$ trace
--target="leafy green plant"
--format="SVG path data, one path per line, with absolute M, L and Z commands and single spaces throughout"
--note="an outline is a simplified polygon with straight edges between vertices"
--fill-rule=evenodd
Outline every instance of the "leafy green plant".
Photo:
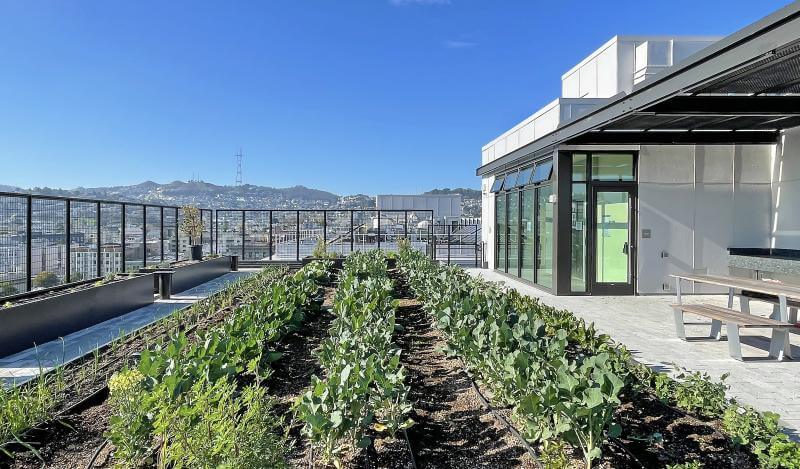
M 137 467 L 150 451 L 149 445 L 152 428 L 152 424 L 146 413 L 144 388 L 145 382 L 145 376 L 136 369 L 127 369 L 113 375 L 109 380 L 109 404 L 112 410 L 112 415 L 110 419 L 110 430 L 107 435 L 115 447 L 115 467 L 120 468 L 130 468 Z
M 788 436 L 782 433 L 779 433 L 772 437 L 769 442 L 763 448 L 757 447 L 756 452 L 758 456 L 760 467 L 767 469 L 800 469 L 800 445 L 790 440 Z
M 339 256 L 335 253 L 327 251 L 327 245 L 324 240 L 320 238 L 317 242 L 312 252 L 311 257 L 318 259 L 333 259 Z
M 706 417 L 712 418 L 721 416 L 728 405 L 726 394 L 728 387 L 723 381 L 729 376 L 728 372 L 722 375 L 719 382 L 714 382 L 707 373 L 683 371 L 676 376 L 677 382 L 674 386 L 673 398 L 678 406 L 690 412 L 694 412 Z
M 187 314 L 198 317 L 204 315 L 203 310 L 231 306 L 235 295 L 244 295 L 246 300 L 227 315 L 223 323 L 190 337 L 183 332 L 176 332 L 165 342 L 143 351 L 136 370 L 119 375 L 114 385 L 118 396 L 127 396 L 122 390 L 130 390 L 128 397 L 119 397 L 109 434 L 116 441 L 124 441 L 124 450 L 115 452 L 115 462 L 122 467 L 137 466 L 154 441 L 160 442 L 160 460 L 170 467 L 277 467 L 283 459 L 284 442 L 278 436 L 276 420 L 269 410 L 272 404 L 258 385 L 271 374 L 270 364 L 281 357 L 272 344 L 300 325 L 308 312 L 316 309 L 321 301 L 317 279 L 329 263 L 313 262 L 291 276 L 277 278 L 268 270 L 236 284 L 230 292 L 215 296 L 201 306 L 194 305 Z M 245 375 L 252 377 L 253 385 L 240 390 L 237 385 Z M 136 385 L 125 385 L 132 376 L 137 376 Z
M 739 446 L 764 445 L 769 442 L 771 438 L 780 432 L 779 419 L 779 415 L 771 412 L 760 413 L 751 407 L 733 404 L 724 411 L 722 420 L 724 429 L 728 435 L 730 435 L 734 444 Z
M 334 299 L 332 311 L 336 317 L 329 328 L 329 337 L 323 341 L 316 353 L 325 373 L 325 379 L 313 376 L 311 388 L 295 402 L 296 417 L 304 422 L 303 432 L 320 452 L 322 461 L 341 467 L 343 453 L 367 447 L 372 443 L 366 432 L 370 427 L 379 432 L 387 432 L 392 438 L 399 431 L 414 424 L 407 414 L 412 410 L 407 398 L 409 388 L 405 383 L 405 371 L 400 362 L 400 352 L 392 341 L 395 325 L 396 300 L 391 297 L 393 286 L 387 275 L 385 256 L 379 251 L 352 254 L 346 261 Z
M 668 469 L 701 469 L 704 467 L 703 464 L 697 461 L 692 461 L 679 464 L 673 464 L 665 466 Z

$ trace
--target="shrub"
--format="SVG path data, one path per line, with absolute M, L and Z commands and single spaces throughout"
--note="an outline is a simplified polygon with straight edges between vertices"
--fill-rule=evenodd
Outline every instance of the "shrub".
M 9 296 L 19 293 L 18 289 L 9 281 L 0 281 L 0 297 Z
M 33 282 L 34 287 L 43 288 L 47 288 L 57 286 L 60 282 L 59 278 L 57 277 L 55 273 L 48 271 L 44 271 L 39 273 L 34 277 Z

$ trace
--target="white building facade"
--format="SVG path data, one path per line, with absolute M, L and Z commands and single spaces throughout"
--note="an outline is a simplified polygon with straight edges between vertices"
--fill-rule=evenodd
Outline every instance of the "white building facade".
M 800 29 L 783 28 L 787 20 L 800 16 L 795 4 L 729 37 L 616 36 L 561 76 L 561 96 L 483 147 L 481 164 L 483 239 L 488 267 L 562 295 L 664 294 L 675 289 L 669 274 L 690 273 L 731 274 L 730 253 L 742 248 L 800 250 L 800 211 L 785 208 L 800 197 L 800 123 L 795 110 L 797 68 L 776 78 L 773 60 L 785 60 L 800 41 Z M 742 61 L 738 68 L 723 66 L 724 61 Z M 764 62 L 761 70 L 747 66 L 757 60 Z M 767 48 L 757 42 L 769 37 Z

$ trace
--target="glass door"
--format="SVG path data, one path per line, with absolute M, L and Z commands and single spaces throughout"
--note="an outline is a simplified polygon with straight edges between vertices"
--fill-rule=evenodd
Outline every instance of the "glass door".
M 632 188 L 620 187 L 601 187 L 594 187 L 592 201 L 592 268 L 592 283 L 591 294 L 596 295 L 628 295 L 634 293 L 634 247 L 632 242 L 635 231 L 632 225 L 634 219 L 633 212 L 634 196 Z

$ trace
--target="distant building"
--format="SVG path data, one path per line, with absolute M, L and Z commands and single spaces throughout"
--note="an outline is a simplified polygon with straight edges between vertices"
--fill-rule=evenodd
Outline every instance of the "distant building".
M 458 223 L 461 219 L 461 214 L 462 196 L 458 194 L 435 195 L 428 194 L 424 195 L 376 195 L 376 210 L 432 210 L 435 223 Z

